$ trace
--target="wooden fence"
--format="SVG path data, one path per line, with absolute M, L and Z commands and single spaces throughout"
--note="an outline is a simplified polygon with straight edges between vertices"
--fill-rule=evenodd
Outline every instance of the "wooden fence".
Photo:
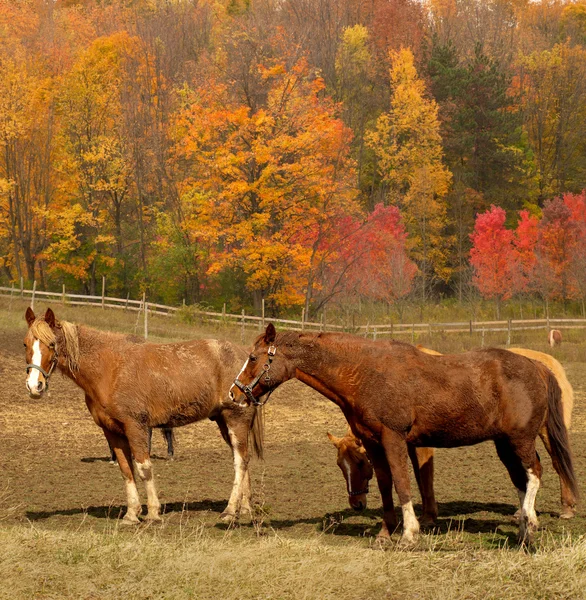
M 327 322 L 322 313 L 320 321 L 306 321 L 303 310 L 301 320 L 270 318 L 265 317 L 263 300 L 261 316 L 245 315 L 244 310 L 239 314 L 226 312 L 225 305 L 222 312 L 199 310 L 189 306 L 193 317 L 198 318 L 201 322 L 261 329 L 270 321 L 282 329 L 301 331 L 347 331 L 375 339 L 380 337 L 411 336 L 412 341 L 420 335 L 431 335 L 441 333 L 476 333 L 507 332 L 507 343 L 510 343 L 511 333 L 517 331 L 561 329 L 586 329 L 586 319 L 548 318 L 544 319 L 506 320 L 433 323 L 388 323 L 380 325 L 343 325 Z M 0 297 L 30 299 L 30 304 L 34 310 L 35 301 L 42 298 L 48 301 L 71 305 L 85 305 L 144 313 L 145 339 L 148 335 L 148 315 L 174 316 L 181 308 L 148 302 L 145 296 L 140 300 L 109 297 L 105 295 L 105 282 L 102 287 L 102 295 L 97 296 L 66 293 L 64 285 L 61 292 L 49 292 L 36 290 L 36 281 L 31 290 L 20 287 L 0 287 Z

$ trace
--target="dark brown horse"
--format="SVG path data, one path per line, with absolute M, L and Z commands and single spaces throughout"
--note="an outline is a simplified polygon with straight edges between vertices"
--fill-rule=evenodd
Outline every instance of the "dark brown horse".
M 25 313 L 29 328 L 24 340 L 28 373 L 26 385 L 32 398 L 38 398 L 47 388 L 51 374 L 56 367 L 84 391 L 87 406 L 94 420 L 103 430 L 110 445 L 114 450 L 125 482 L 128 502 L 124 522 L 137 524 L 141 506 L 135 481 L 135 468 L 145 485 L 147 494 L 148 520 L 160 520 L 160 505 L 155 486 L 149 452 L 149 427 L 176 427 L 206 418 L 216 421 L 223 437 L 233 451 L 235 478 L 231 496 L 222 518 L 235 519 L 241 511 L 250 511 L 249 441 L 258 455 L 262 454 L 262 422 L 256 407 L 239 407 L 226 400 L 229 387 L 246 357 L 246 352 L 230 343 L 214 340 L 199 340 L 169 344 L 136 343 L 124 335 L 103 332 L 87 327 L 57 320 L 52 310 L 48 309 L 43 318 L 36 318 L 30 307 Z
M 395 486 L 403 512 L 403 543 L 411 544 L 420 528 L 412 504 L 408 471 L 408 444 L 418 447 L 456 447 L 494 440 L 498 454 L 519 494 L 522 509 L 519 537 L 521 543 L 530 543 L 538 522 L 534 505 L 541 478 L 541 466 L 535 448 L 535 440 L 542 425 L 546 423 L 553 454 L 570 489 L 577 497 L 577 487 L 562 409 L 560 387 L 548 368 L 527 358 L 499 349 L 484 349 L 458 355 L 430 356 L 408 344 L 376 342 L 346 334 L 277 333 L 270 323 L 264 334 L 258 338 L 241 372 L 229 391 L 233 401 L 239 405 L 253 404 L 286 380 L 296 377 L 333 401 L 341 408 L 354 434 L 362 441 L 372 462 L 383 501 L 384 515 L 380 536 L 387 539 L 397 524 L 392 499 L 391 481 Z

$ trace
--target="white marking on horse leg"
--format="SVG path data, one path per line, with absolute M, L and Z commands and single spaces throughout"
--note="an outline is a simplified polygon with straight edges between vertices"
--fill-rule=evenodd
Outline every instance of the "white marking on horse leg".
M 535 502 L 537 493 L 540 486 L 540 480 L 534 473 L 533 469 L 528 469 L 527 472 L 528 481 L 527 485 L 527 489 L 524 500 L 522 510 L 522 517 L 526 517 L 529 527 L 534 530 L 538 528 L 538 521 L 535 509 Z
M 159 501 L 155 485 L 151 461 L 148 459 L 142 463 L 136 461 L 136 466 L 139 476 L 144 483 L 146 488 L 148 513 L 146 518 L 149 520 L 160 520 L 160 501 Z
M 28 375 L 27 380 L 27 388 L 31 393 L 36 393 L 39 381 L 39 377 L 40 373 L 38 369 L 31 368 Z M 31 364 L 41 367 L 42 359 L 42 354 L 40 348 L 40 344 L 39 340 L 35 340 L 33 344 L 33 353 L 32 360 Z
M 402 505 L 403 521 L 403 533 L 401 541 L 403 543 L 411 544 L 414 542 L 415 538 L 419 532 L 419 523 L 414 512 L 412 501 L 410 501 Z
M 250 472 L 247 467 L 243 481 L 242 489 L 241 512 L 252 514 L 251 497 L 251 485 Z
M 237 516 L 240 510 L 243 491 L 243 480 L 245 475 L 246 467 L 239 449 L 239 442 L 235 433 L 228 427 L 228 431 L 232 447 L 234 464 L 235 476 L 231 495 L 227 506 L 224 512 L 227 515 Z
M 249 359 L 247 359 L 239 373 L 235 379 L 239 380 L 240 375 L 243 373 L 247 366 L 249 361 Z M 234 399 L 233 389 L 235 386 L 234 382 L 229 389 L 229 396 L 231 400 L 235 400 Z
M 138 517 L 142 510 L 138 491 L 134 480 L 124 477 L 127 497 L 127 511 L 123 521 L 131 523 L 136 523 L 139 521 Z

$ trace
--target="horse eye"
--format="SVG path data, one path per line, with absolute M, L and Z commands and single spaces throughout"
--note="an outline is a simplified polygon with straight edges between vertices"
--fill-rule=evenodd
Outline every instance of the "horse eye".
M 250 355 L 249 357 L 249 361 L 252 362 L 256 362 L 257 358 L 255 355 Z
M 364 465 L 364 460 L 360 460 L 357 465 L 358 465 L 359 468 L 362 468 Z

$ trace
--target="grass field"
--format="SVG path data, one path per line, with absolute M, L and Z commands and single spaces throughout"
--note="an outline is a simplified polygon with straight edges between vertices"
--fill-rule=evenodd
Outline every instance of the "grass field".
M 436 452 L 436 491 L 440 509 L 438 529 L 423 534 L 413 550 L 397 548 L 398 533 L 389 546 L 380 549 L 373 537 L 380 525 L 380 498 L 373 484 L 366 513 L 355 513 L 348 508 L 344 483 L 326 432 L 342 435 L 346 423 L 336 407 L 297 381 L 289 382 L 276 391 L 266 409 L 266 460 L 252 462 L 257 518 L 231 528 L 217 521 L 230 493 L 233 475 L 230 454 L 213 422 L 201 422 L 177 430 L 176 461 L 163 461 L 163 438 L 154 434 L 154 470 L 164 509 L 163 525 L 129 528 L 119 525 L 126 494 L 117 467 L 108 464 L 106 442 L 88 414 L 81 391 L 70 381 L 54 375 L 49 395 L 35 402 L 26 394 L 22 338 L 25 332 L 24 305 L 0 303 L 0 598 L 328 598 L 337 599 L 400 598 L 586 598 L 586 521 L 582 508 L 571 522 L 558 519 L 559 485 L 546 452 L 540 447 L 545 477 L 536 501 L 541 525 L 533 552 L 519 551 L 514 544 L 517 528 L 513 516 L 518 498 L 491 444 Z M 576 332 L 555 354 L 566 367 L 577 396 L 571 438 L 579 483 L 586 477 L 586 344 Z M 136 316 L 107 310 L 56 308 L 57 316 L 103 328 L 133 331 Z M 162 318 L 150 324 L 155 338 L 229 337 L 239 342 L 240 331 L 201 330 Z M 419 339 L 441 351 L 460 350 L 479 342 L 472 337 Z M 547 348 L 537 335 L 512 342 L 541 350 Z M 256 335 L 247 331 L 247 343 Z

